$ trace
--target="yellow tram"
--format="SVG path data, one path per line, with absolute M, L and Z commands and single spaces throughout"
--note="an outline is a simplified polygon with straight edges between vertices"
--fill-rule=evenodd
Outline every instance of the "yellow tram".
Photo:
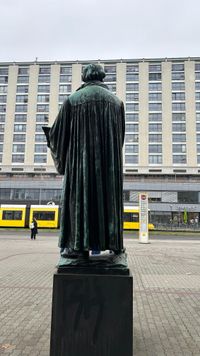
M 59 228 L 59 219 L 60 211 L 58 205 L 30 205 L 32 206 L 24 205 L 7 205 L 5 204 L 0 206 L 0 227 L 29 227 L 32 220 L 35 216 L 38 224 L 38 228 Z M 139 206 L 124 206 L 123 225 L 123 230 L 139 230 Z M 150 231 L 154 229 L 154 225 L 150 223 L 148 225 Z

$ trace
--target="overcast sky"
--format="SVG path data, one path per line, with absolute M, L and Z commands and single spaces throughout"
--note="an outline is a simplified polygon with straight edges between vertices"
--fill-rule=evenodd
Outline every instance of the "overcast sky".
M 200 56 L 200 0 L 0 0 L 0 61 L 33 61 L 36 57 L 40 60 L 74 60 L 136 58 L 179 57 Z

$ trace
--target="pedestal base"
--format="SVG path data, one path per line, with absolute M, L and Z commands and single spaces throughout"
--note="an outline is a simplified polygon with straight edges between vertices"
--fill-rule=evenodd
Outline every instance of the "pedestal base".
M 133 311 L 132 307 L 133 291 L 132 275 L 113 275 L 78 274 L 64 273 L 54 274 L 52 314 L 51 341 L 50 356 L 132 356 L 133 322 Z

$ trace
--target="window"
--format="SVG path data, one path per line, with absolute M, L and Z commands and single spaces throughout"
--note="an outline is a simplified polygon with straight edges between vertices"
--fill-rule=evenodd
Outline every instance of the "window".
M 139 213 L 125 212 L 127 213 L 123 213 L 123 221 L 126 222 L 139 222 Z
M 46 138 L 44 134 L 36 134 L 35 137 L 35 142 L 45 142 L 46 144 Z
M 200 92 L 196 92 L 195 94 L 195 98 L 196 100 L 200 100 Z
M 0 75 L 8 75 L 8 67 L 0 67 Z
M 0 151 L 2 154 L 3 150 L 3 144 L 0 144 Z
M 5 122 L 5 114 L 0 114 L 0 122 Z
M 49 102 L 49 95 L 38 95 L 37 98 L 37 102 L 44 102 L 42 103 L 46 102 Z
M 13 142 L 25 142 L 26 141 L 26 137 L 25 134 L 14 134 L 13 137 Z
M 61 66 L 60 69 L 60 74 L 71 74 L 72 72 L 72 67 L 70 66 Z
M 36 219 L 36 220 L 41 221 L 39 220 L 50 221 L 54 221 L 55 219 L 55 213 L 54 211 L 50 212 L 52 211 L 36 211 L 35 210 L 34 215 Z
M 114 65 L 115 66 L 111 65 L 105 65 L 104 68 L 105 73 L 116 73 L 116 66 Z
M 160 83 L 149 83 L 149 91 L 161 91 L 162 89 L 162 84 Z
M 139 84 L 137 83 L 127 83 L 126 86 L 126 91 L 139 91 Z
M 49 119 L 47 114 L 37 114 L 36 117 L 36 122 L 43 122 L 48 123 Z
M 29 76 L 18 76 L 17 81 L 17 83 L 28 83 L 29 81 Z
M 162 156 L 160 155 L 149 155 L 149 164 L 162 164 Z
M 173 164 L 186 164 L 186 155 L 173 155 Z
M 138 164 L 138 156 L 136 155 L 125 155 L 125 164 Z
M 195 80 L 200 80 L 200 72 L 196 72 L 198 73 L 195 73 Z
M 50 86 L 48 85 L 38 85 L 38 92 L 41 93 L 49 93 L 50 91 Z
M 16 98 L 16 102 L 18 102 L 27 103 L 28 101 L 28 95 L 17 95 Z
M 172 111 L 185 111 L 185 103 L 172 103 Z
M 24 155 L 14 154 L 12 156 L 12 163 L 24 163 Z
M 161 73 L 149 73 L 149 81 L 161 81 L 162 80 L 162 76 Z
M 139 72 L 139 66 L 137 65 L 127 65 L 126 70 L 127 73 L 135 73 Z
M 35 144 L 35 152 L 38 153 L 46 153 L 47 151 L 47 145 L 43 144 L 44 145 L 39 144 Z
M 158 123 L 152 123 L 154 124 L 149 124 L 149 132 L 161 132 L 162 130 L 162 124 Z
M 59 95 L 59 103 L 62 103 L 67 99 L 68 95 L 64 94 L 63 95 Z
M 126 110 L 129 111 L 138 111 L 139 109 L 139 105 L 136 103 L 126 103 Z
M 149 101 L 162 101 L 162 94 L 160 93 L 149 93 Z
M 116 84 L 114 83 L 106 83 L 107 86 L 109 90 L 115 93 L 116 91 Z
M 149 122 L 158 121 L 162 121 L 162 114 L 160 113 L 149 113 Z
M 199 203 L 198 198 L 198 196 L 199 192 L 195 191 L 180 191 L 182 192 L 178 192 L 178 203 L 191 203 L 195 204 Z
M 10 210 L 3 210 L 2 219 L 3 220 L 22 220 L 22 211 Z
M 104 82 L 115 82 L 116 80 L 116 74 L 106 74 L 106 76 L 104 80 Z
M 200 63 L 195 63 L 195 71 L 200 71 Z
M 14 124 L 14 132 L 26 132 L 26 125 L 24 124 Z
M 196 110 L 199 111 L 200 111 L 200 102 L 196 102 Z
M 8 82 L 8 76 L 0 76 L 0 83 L 5 84 L 9 83 Z
M 172 85 L 172 90 L 185 90 L 185 83 L 183 82 L 173 82 Z
M 39 83 L 50 83 L 50 75 L 39 75 L 38 80 Z
M 184 72 L 172 72 L 172 80 L 184 80 L 185 79 L 185 75 Z
M 186 142 L 186 134 L 173 134 L 172 137 L 172 141 L 175 142 Z
M 4 134 L 0 134 L 0 142 L 3 142 L 4 140 Z
M 173 144 L 173 153 L 185 153 L 186 151 L 186 144 Z
M 138 153 L 138 145 L 125 145 L 125 153 Z
M 153 144 L 149 145 L 149 153 L 162 153 L 162 145 L 151 145 Z
M 155 72 L 161 72 L 162 71 L 161 66 L 161 64 L 149 64 L 149 72 L 152 72 L 150 73 Z
M 6 112 L 6 105 L 0 105 L 0 112 Z
M 13 153 L 24 153 L 25 151 L 25 144 L 13 144 Z
M 26 122 L 27 120 L 27 115 L 25 114 L 15 114 L 15 122 Z
M 149 103 L 149 111 L 162 111 L 162 103 Z
M 19 67 L 18 70 L 18 75 L 29 75 L 29 67 Z
M 172 126 L 172 131 L 175 132 L 185 132 L 186 130 L 186 124 L 184 123 L 173 123 Z
M 126 134 L 125 137 L 125 141 L 126 143 L 131 142 L 138 142 L 138 135 L 136 134 Z
M 0 132 L 4 132 L 4 124 L 0 124 Z
M 173 122 L 178 121 L 185 121 L 186 120 L 185 113 L 172 113 L 172 120 Z
M 200 134 L 197 134 L 196 137 L 196 141 L 199 142 L 200 142 Z
M 49 105 L 45 105 L 39 104 L 37 106 L 37 112 L 48 112 L 49 110 Z
M 45 155 L 41 155 L 35 154 L 34 157 L 34 163 L 39 163 L 43 164 L 47 162 L 47 156 Z
M 18 85 L 17 88 L 17 93 L 28 93 L 29 88 L 28 85 Z
M 7 93 L 7 86 L 0 86 L 0 93 Z
M 45 126 L 47 126 L 47 124 L 36 124 L 36 132 L 43 132 L 43 131 L 42 127 Z
M 44 75 L 49 74 L 50 74 L 51 70 L 51 67 L 49 66 L 40 66 L 39 70 L 39 74 L 46 74 Z
M 126 112 L 126 122 L 138 122 L 139 118 L 139 115 L 136 113 L 129 113 L 127 114 Z
M 7 99 L 7 96 L 5 95 L 0 95 L 0 103 L 6 103 Z
M 15 107 L 15 111 L 18 112 L 27 112 L 27 105 L 23 105 L 17 104 Z
M 196 82 L 195 84 L 195 88 L 196 90 L 200 90 L 200 82 Z
M 133 73 L 127 73 L 126 76 L 126 80 L 129 81 L 138 81 L 139 79 L 139 74 L 137 73 L 133 74 L 135 73 L 131 74 Z
M 138 126 L 139 128 L 138 124 L 127 124 L 125 125 L 126 129 L 126 132 L 138 132 Z
M 197 144 L 197 153 L 200 153 L 200 144 Z
M 178 71 L 179 72 L 180 71 L 184 71 L 184 64 L 182 63 L 176 63 L 172 64 L 172 70 L 173 72 Z
M 72 76 L 70 75 L 60 75 L 60 83 L 71 82 L 72 80 Z
M 200 123 L 197 123 L 196 126 L 196 131 L 200 131 Z
M 70 93 L 71 91 L 71 84 L 66 84 L 68 85 L 60 85 L 59 88 L 59 92 L 62 93 Z
M 126 101 L 138 101 L 139 99 L 139 93 L 127 93 L 126 96 Z
M 196 121 L 200 121 L 200 113 L 196 113 Z M 1 116 L 1 115 L 0 114 L 0 116 Z
M 149 142 L 162 142 L 162 134 L 149 134 Z
M 185 100 L 185 93 L 183 92 L 175 92 L 177 93 L 172 93 L 172 99 L 173 101 L 180 100 Z

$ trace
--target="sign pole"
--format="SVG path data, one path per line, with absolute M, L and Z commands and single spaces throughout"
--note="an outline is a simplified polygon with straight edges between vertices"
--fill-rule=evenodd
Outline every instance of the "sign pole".
M 148 195 L 145 193 L 140 193 L 139 196 L 139 221 L 140 225 L 139 232 L 139 242 L 142 243 L 149 243 L 149 239 L 148 224 Z

